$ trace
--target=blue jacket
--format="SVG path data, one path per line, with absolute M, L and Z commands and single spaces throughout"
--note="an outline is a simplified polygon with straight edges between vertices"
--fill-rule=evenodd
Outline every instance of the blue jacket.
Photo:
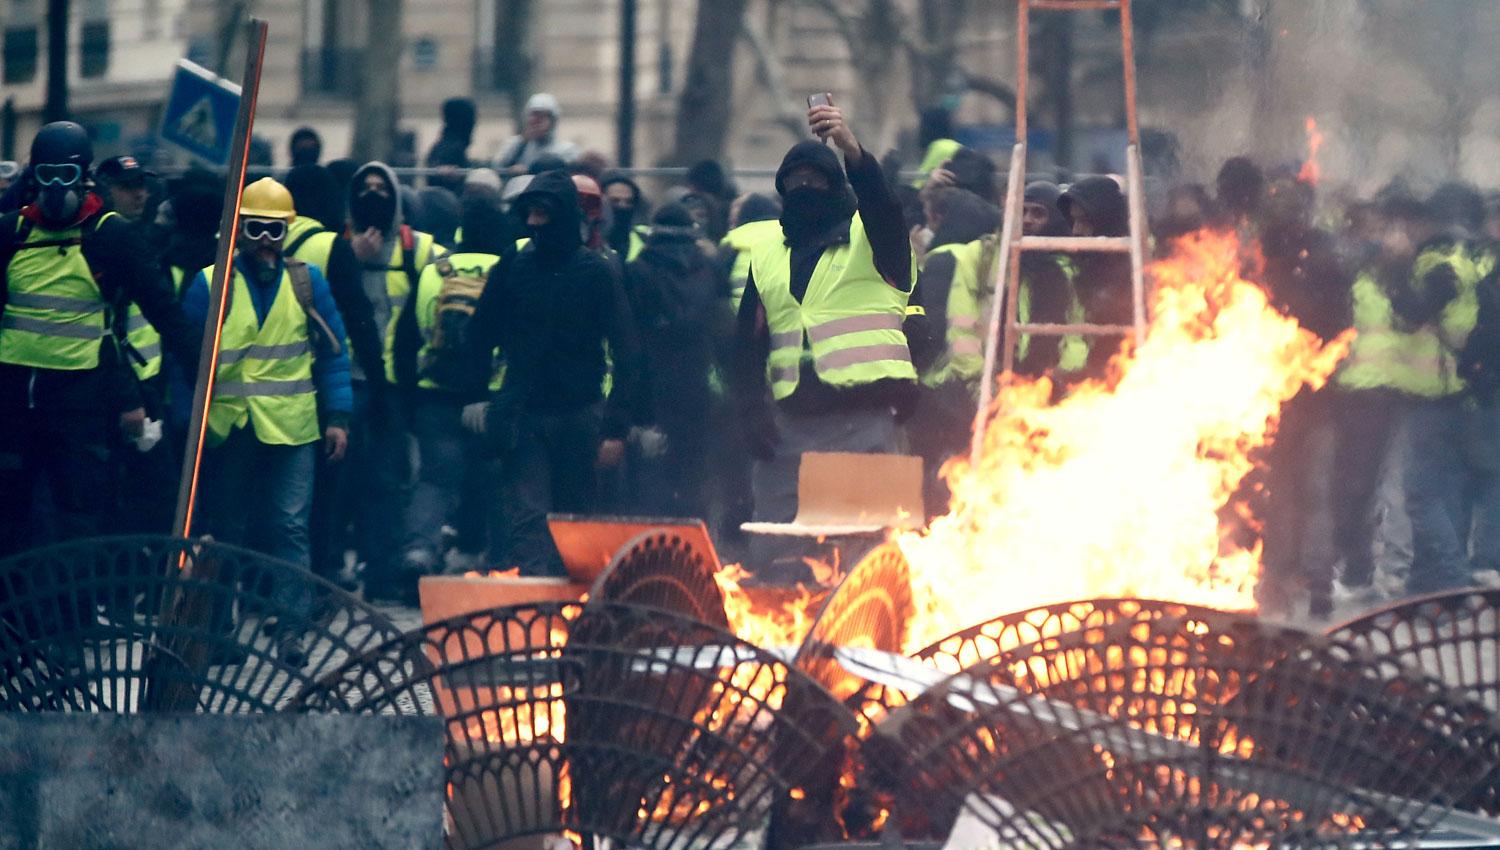
M 335 354 L 325 344 L 316 348 L 312 370 L 320 412 L 337 420 L 347 420 L 353 409 L 353 396 L 350 375 L 350 362 L 347 351 L 342 348 Z M 313 305 L 327 323 L 335 338 L 341 341 L 347 338 L 345 327 L 325 278 L 316 266 L 309 265 Z M 201 270 L 183 293 L 182 307 L 191 326 L 201 327 L 206 323 L 209 307 L 209 283 Z M 274 300 L 277 290 L 259 285 L 254 275 L 248 271 L 242 258 L 236 258 L 236 268 L 244 275 L 258 321 L 263 323 Z M 174 398 L 192 399 L 192 386 L 182 386 L 181 371 L 177 371 L 179 385 L 174 392 Z

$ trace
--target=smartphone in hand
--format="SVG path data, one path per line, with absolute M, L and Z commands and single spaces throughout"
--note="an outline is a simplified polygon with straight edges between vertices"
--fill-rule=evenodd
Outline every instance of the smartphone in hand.
M 807 103 L 809 110 L 818 106 L 832 106 L 832 95 L 828 92 L 820 92 L 807 96 Z M 829 139 L 823 138 L 822 140 L 825 145 L 829 143 Z

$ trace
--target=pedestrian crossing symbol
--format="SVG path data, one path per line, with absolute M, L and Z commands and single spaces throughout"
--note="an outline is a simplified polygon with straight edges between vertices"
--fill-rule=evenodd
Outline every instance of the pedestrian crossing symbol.
M 239 101 L 239 89 L 197 65 L 180 59 L 163 117 L 161 136 L 199 158 L 213 164 L 223 165 L 228 161 Z
M 217 133 L 214 125 L 213 104 L 209 97 L 203 96 L 178 121 L 173 129 L 176 135 L 208 149 L 218 148 Z

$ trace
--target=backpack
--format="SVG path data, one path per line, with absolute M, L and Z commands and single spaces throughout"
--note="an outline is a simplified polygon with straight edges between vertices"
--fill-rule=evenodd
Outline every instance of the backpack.
M 314 305 L 313 300 L 311 275 L 307 263 L 285 256 L 283 262 L 290 279 L 294 297 L 306 315 L 309 321 L 308 331 L 311 343 L 316 350 L 325 350 L 332 355 L 337 355 L 343 351 L 343 341 L 336 336 L 324 318 Z M 225 297 L 225 316 L 232 308 L 234 287 L 226 280 L 227 290 Z
M 477 275 L 455 266 L 448 257 L 433 262 L 442 281 L 435 305 L 433 325 L 428 346 L 430 357 L 424 365 L 423 375 L 439 383 L 448 383 L 438 376 L 452 374 L 469 328 L 488 278 L 482 274 Z

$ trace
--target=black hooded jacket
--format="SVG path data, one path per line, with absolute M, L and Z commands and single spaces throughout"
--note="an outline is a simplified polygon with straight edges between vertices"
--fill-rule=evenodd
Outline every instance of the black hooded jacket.
M 671 433 L 703 424 L 703 412 L 711 407 L 710 372 L 717 353 L 715 345 L 730 338 L 732 323 L 727 297 L 727 286 L 715 262 L 704 250 L 689 212 L 679 205 L 668 205 L 658 213 L 641 254 L 626 267 L 626 285 L 642 349 L 644 384 L 647 396 L 647 417 Z
M 1094 252 L 1080 255 L 1073 284 L 1084 311 L 1085 321 L 1092 324 L 1130 325 L 1134 316 L 1130 259 L 1126 254 Z M 1089 177 L 1076 182 L 1059 198 L 1059 207 L 1071 223 L 1076 210 L 1082 210 L 1093 227 L 1095 236 L 1120 237 L 1128 234 L 1128 208 L 1126 199 L 1113 179 L 1106 177 Z M 1090 343 L 1086 371 L 1089 377 L 1103 377 L 1108 360 L 1118 348 L 1117 339 L 1110 337 L 1095 337 Z
M 950 253 L 930 254 L 923 263 L 912 299 L 922 310 L 922 314 L 907 321 L 905 325 L 914 365 L 920 374 L 929 368 L 941 355 L 946 347 L 947 307 L 956 266 L 955 257 Z M 973 193 L 960 190 L 954 193 L 942 224 L 934 234 L 928 250 L 951 244 L 964 244 L 996 232 L 1000 225 L 1000 210 Z
M 524 249 L 494 267 L 470 325 L 465 360 L 474 365 L 470 385 L 475 396 L 482 394 L 494 348 L 500 348 L 508 366 L 500 396 L 523 412 L 538 414 L 572 413 L 600 401 L 606 366 L 604 345 L 608 343 L 613 373 L 612 389 L 606 408 L 604 435 L 619 438 L 638 420 L 639 351 L 626 293 L 607 260 L 582 246 L 578 196 L 570 176 L 560 171 L 538 175 L 514 203 L 523 221 L 529 208 L 539 205 L 547 210 L 552 221 L 535 233 Z
M 784 176 L 797 166 L 808 164 L 825 172 L 832 192 L 846 196 L 847 211 L 822 233 L 801 240 L 788 235 L 791 294 L 800 301 L 825 250 L 849 241 L 851 220 L 857 205 L 872 251 L 875 267 L 889 284 L 908 292 L 913 285 L 910 264 L 910 244 L 900 203 L 891 190 L 875 157 L 866 151 L 846 171 L 831 148 L 814 141 L 804 141 L 790 148 L 778 171 L 776 185 L 781 193 Z M 777 403 L 785 410 L 807 414 L 878 408 L 907 408 L 916 395 L 915 381 L 883 380 L 853 388 L 835 388 L 821 382 L 810 364 L 804 363 L 796 392 Z M 744 293 L 737 320 L 733 380 L 740 404 L 758 407 L 767 396 L 765 366 L 770 350 L 770 333 L 752 272 Z M 788 231 L 789 213 L 784 206 L 781 219 L 784 231 Z
M 363 287 L 361 267 L 350 242 L 341 231 L 342 204 L 340 188 L 331 172 L 321 165 L 301 165 L 288 170 L 285 181 L 299 215 L 308 216 L 322 224 L 324 229 L 335 233 L 329 252 L 326 268 L 321 269 L 343 320 L 353 349 L 352 355 L 366 376 L 384 374 L 382 335 L 376 324 L 373 306 Z

